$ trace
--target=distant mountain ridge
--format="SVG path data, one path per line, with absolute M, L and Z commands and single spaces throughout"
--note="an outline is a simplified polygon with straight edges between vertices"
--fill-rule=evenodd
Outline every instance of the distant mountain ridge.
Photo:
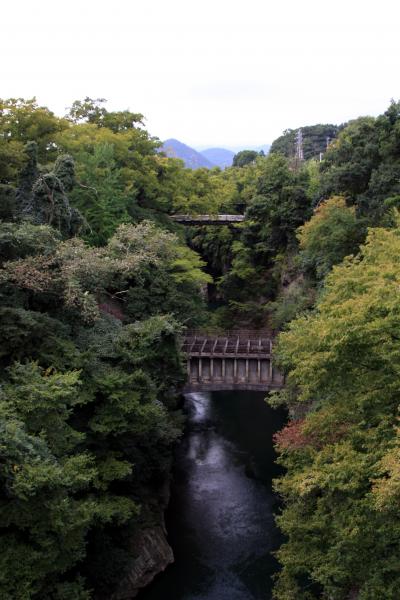
M 212 169 L 215 165 L 199 152 L 176 139 L 172 138 L 163 142 L 161 149 L 168 157 L 180 159 L 184 161 L 186 167 L 193 169 L 204 168 Z
M 256 147 L 252 146 L 235 148 L 236 152 L 233 150 L 225 148 L 213 147 L 204 150 L 198 151 L 174 138 L 171 138 L 164 141 L 160 151 L 165 153 L 168 157 L 180 159 L 184 161 L 186 167 L 191 169 L 206 168 L 210 169 L 217 166 L 222 169 L 232 166 L 234 155 L 241 150 L 262 150 L 267 154 L 270 147 L 269 145 L 260 146 Z
M 234 154 L 236 154 L 241 151 L 246 150 L 251 150 L 259 152 L 263 151 L 266 156 L 269 152 L 271 147 L 271 144 L 258 145 L 259 146 L 248 144 L 250 145 L 245 145 L 234 147 L 230 147 L 230 150 L 234 152 Z
M 235 155 L 233 151 L 223 148 L 210 148 L 202 151 L 200 153 L 204 156 L 213 164 L 223 169 L 231 166 Z

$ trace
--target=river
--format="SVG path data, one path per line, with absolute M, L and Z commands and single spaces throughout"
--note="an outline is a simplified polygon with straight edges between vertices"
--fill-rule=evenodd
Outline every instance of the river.
M 270 553 L 280 545 L 280 535 L 274 523 L 273 513 L 277 510 L 277 501 L 271 490 L 271 480 L 278 474 L 272 444 L 272 434 L 283 425 L 284 416 L 270 408 L 264 401 L 265 394 L 256 392 L 220 392 L 216 393 L 194 393 L 186 395 L 185 404 L 188 415 L 188 430 L 177 451 L 171 499 L 166 516 L 170 542 L 175 555 L 175 562 L 139 595 L 140 600 L 269 600 L 271 596 L 271 576 L 277 571 L 277 563 Z

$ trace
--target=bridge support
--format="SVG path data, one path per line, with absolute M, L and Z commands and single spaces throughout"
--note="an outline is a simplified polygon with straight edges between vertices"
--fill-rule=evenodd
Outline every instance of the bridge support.
M 262 336 L 259 332 L 250 331 L 230 332 L 221 336 L 209 336 L 196 331 L 185 339 L 184 346 L 187 356 L 187 369 L 188 377 L 186 389 L 191 390 L 245 389 L 266 391 L 272 389 L 279 389 L 283 384 L 283 378 L 272 366 L 272 344 L 270 339 Z
M 272 369 L 272 362 L 270 359 L 256 358 L 249 358 L 243 359 L 233 358 L 223 358 L 217 359 L 205 357 L 190 357 L 187 362 L 188 368 L 188 383 L 187 388 L 196 389 L 245 389 L 264 390 L 278 388 L 282 385 L 282 377 Z

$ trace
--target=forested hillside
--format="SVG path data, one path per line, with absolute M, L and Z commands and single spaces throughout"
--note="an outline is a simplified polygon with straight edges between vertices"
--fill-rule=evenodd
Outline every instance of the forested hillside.
M 302 164 L 292 164 L 290 135 L 276 142 L 268 156 L 256 155 L 224 170 L 186 169 L 180 161 L 159 154 L 160 142 L 145 130 L 141 113 L 108 111 L 104 102 L 88 99 L 76 102 L 62 119 L 32 100 L 0 100 L 0 344 L 1 477 L 0 596 L 7 600 L 109 599 L 142 549 L 141 532 L 161 530 L 173 447 L 183 431 L 178 399 L 185 378 L 179 340 L 186 326 L 264 327 L 278 334 L 276 357 L 286 376 L 286 388 L 268 399 L 289 409 L 290 421 L 274 439 L 285 473 L 275 484 L 284 504 L 278 520 L 286 539 L 278 555 L 281 566 L 274 591 L 276 600 L 397 600 L 400 586 L 398 384 L 400 327 L 399 306 L 400 104 L 393 102 L 381 117 L 360 117 L 335 133 L 321 163 L 313 158 L 328 130 L 315 125 L 316 136 Z M 245 221 L 237 225 L 184 228 L 172 222 L 169 215 L 176 213 L 244 213 Z
M 320 153 L 325 153 L 329 145 L 337 136 L 343 126 L 339 126 L 330 124 L 319 124 L 317 125 L 305 126 L 301 128 L 303 136 L 303 151 L 305 160 L 314 159 L 319 159 Z M 297 133 L 299 129 L 288 129 L 279 137 L 273 142 L 270 151 L 274 153 L 280 152 L 288 158 L 293 157 Z
M 277 355 L 287 375 L 285 390 L 273 399 L 274 403 L 283 402 L 289 409 L 291 421 L 276 437 L 276 443 L 286 474 L 275 484 L 285 503 L 279 523 L 287 539 L 279 552 L 282 569 L 275 588 L 275 597 L 281 600 L 320 598 L 370 600 L 398 598 L 400 572 L 398 568 L 399 540 L 398 432 L 399 278 L 398 248 L 400 231 L 398 207 L 400 105 L 394 102 L 379 118 L 360 118 L 350 123 L 339 135 L 326 154 L 319 173 L 318 202 L 311 218 L 297 233 L 299 248 L 295 261 L 302 277 L 310 283 L 316 294 L 316 303 L 292 321 L 286 331 L 279 336 Z
M 0 596 L 5 599 L 58 599 L 109 598 L 135 553 L 131 540 L 140 541 L 140 530 L 160 531 L 173 442 L 181 435 L 182 419 L 177 407 L 178 393 L 184 374 L 178 338 L 183 324 L 199 323 L 204 307 L 200 289 L 207 279 L 200 260 L 175 234 L 155 226 L 156 214 L 173 198 L 162 182 L 176 167 L 155 154 L 156 141 L 138 126 L 140 116 L 106 112 L 93 105 L 62 120 L 30 101 L 2 101 L 0 116 L 1 223 L 0 227 L 1 413 L 1 477 Z

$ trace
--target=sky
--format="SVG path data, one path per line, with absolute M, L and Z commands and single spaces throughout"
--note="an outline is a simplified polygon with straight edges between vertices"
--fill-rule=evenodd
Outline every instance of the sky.
M 196 0 L 71 0 L 64 2 L 56 0 L 2 2 L 0 46 L 0 98 L 36 96 L 39 103 L 62 115 L 75 99 L 106 97 L 109 110 L 130 110 L 144 114 L 147 129 L 162 140 L 172 137 L 197 148 L 216 146 L 236 148 L 270 143 L 286 129 L 319 123 L 341 123 L 361 115 L 378 115 L 386 109 L 392 98 L 400 100 L 400 35 L 400 3 L 396 0 L 334 0 Z

